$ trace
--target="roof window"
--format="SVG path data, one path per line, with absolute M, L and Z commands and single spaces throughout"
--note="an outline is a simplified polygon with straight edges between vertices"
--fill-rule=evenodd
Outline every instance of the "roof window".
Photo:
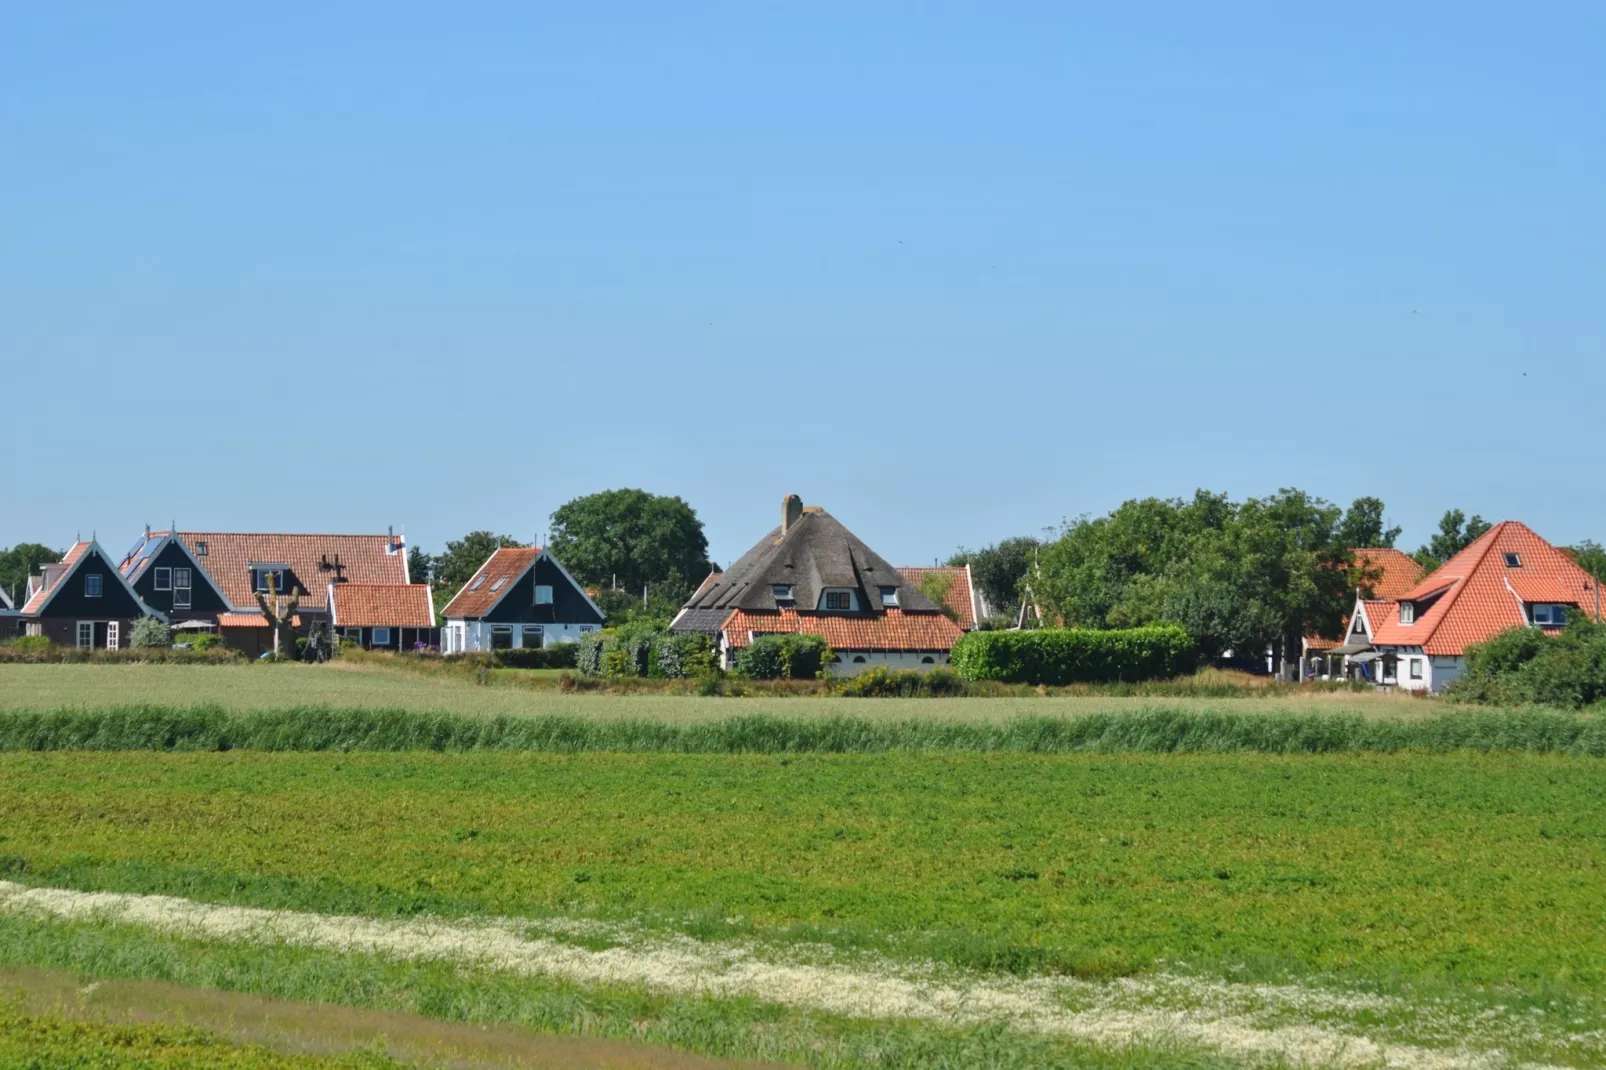
M 1504 555 L 1505 566 L 1509 568 L 1522 568 L 1519 554 L 1515 552 L 1506 552 Z
M 507 581 L 508 577 L 504 575 L 498 578 L 491 586 L 490 590 L 494 592 L 500 589 Z
M 471 591 L 477 591 L 484 583 L 487 577 L 483 573 L 475 578 L 469 589 Z
M 793 601 L 793 589 L 792 585 L 786 584 L 776 584 L 772 586 L 772 593 L 775 599 L 779 602 L 789 603 Z
M 1415 609 L 1414 602 L 1406 601 L 1399 602 L 1399 624 L 1406 625 L 1414 623 Z
M 884 607 L 895 607 L 899 605 L 897 587 L 879 587 L 879 593 L 881 602 Z
M 198 541 L 195 546 L 196 556 L 208 556 L 209 550 L 208 542 L 204 541 Z

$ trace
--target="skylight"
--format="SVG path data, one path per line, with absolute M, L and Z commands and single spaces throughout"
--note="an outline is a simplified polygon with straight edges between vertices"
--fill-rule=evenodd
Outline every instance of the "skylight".
M 1519 554 L 1515 552 L 1505 552 L 1504 557 L 1505 564 L 1509 568 L 1521 568 L 1521 562 Z
M 492 585 L 490 589 L 493 592 L 498 591 L 507 581 L 508 577 L 504 575 L 498 578 Z
M 476 577 L 469 589 L 472 591 L 477 591 L 484 583 L 486 576 L 482 574 L 481 576 Z

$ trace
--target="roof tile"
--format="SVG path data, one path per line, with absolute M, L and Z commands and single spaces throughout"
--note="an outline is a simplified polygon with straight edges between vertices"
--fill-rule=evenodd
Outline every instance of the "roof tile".
M 340 627 L 372 627 L 433 628 L 435 623 L 429 585 L 425 584 L 392 585 L 347 583 L 334 585 L 331 592 L 333 600 L 332 610 L 333 622 Z
M 958 626 L 942 613 L 910 612 L 894 609 L 866 614 L 841 614 L 802 612 L 791 609 L 769 612 L 737 609 L 732 611 L 723 628 L 730 646 L 737 648 L 747 645 L 752 635 L 801 633 L 820 635 L 836 650 L 859 651 L 899 651 L 922 652 L 948 651 L 963 634 Z

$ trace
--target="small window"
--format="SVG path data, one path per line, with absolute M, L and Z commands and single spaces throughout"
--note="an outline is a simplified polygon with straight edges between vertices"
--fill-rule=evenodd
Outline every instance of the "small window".
M 1399 623 L 1405 625 L 1414 623 L 1414 602 L 1402 601 L 1399 605 Z
M 879 591 L 881 602 L 884 607 L 896 607 L 898 604 L 898 595 L 896 587 L 880 587 Z
M 1505 565 L 1509 568 L 1521 568 L 1521 564 L 1520 555 L 1515 552 L 1508 552 L 1504 554 Z
M 285 580 L 285 573 L 283 569 L 267 568 L 259 568 L 254 570 L 254 587 L 257 592 L 269 593 L 271 584 L 271 593 L 283 594 L 288 593 Z
M 921 658 L 921 663 L 929 665 L 935 664 L 935 660 L 934 657 L 928 655 Z
M 189 589 L 192 585 L 192 570 L 187 567 L 177 567 L 172 570 L 172 587 L 180 589 Z
M 826 610 L 843 611 L 851 609 L 852 600 L 850 592 L 840 591 L 828 591 L 825 596 L 825 606 Z
M 491 584 L 490 590 L 493 592 L 497 591 L 507 583 L 507 576 L 501 576 Z
M 1364 622 L 1358 614 L 1354 621 L 1352 632 L 1357 635 L 1364 635 L 1365 631 Z
M 546 585 L 536 584 L 534 590 L 534 604 L 539 605 L 549 605 L 553 603 L 553 589 L 551 585 Z
M 476 577 L 468 589 L 471 591 L 477 591 L 482 587 L 487 577 L 483 574 Z
M 491 649 L 496 650 L 511 649 L 513 631 L 511 626 L 493 626 L 491 633 Z
M 862 664 L 866 663 L 866 659 L 864 655 L 855 655 L 852 660 L 856 664 Z
M 209 551 L 207 542 L 203 541 L 199 541 L 196 545 L 196 556 L 208 556 Z
M 180 588 L 175 588 L 173 591 L 172 600 L 173 608 L 178 609 L 186 609 L 190 608 L 192 603 L 191 594 L 191 589 L 187 586 Z
M 579 631 L 583 633 L 595 631 L 599 630 L 600 626 L 596 624 L 581 624 L 579 627 Z
M 1411 680 L 1419 680 L 1423 679 L 1423 659 L 1419 658 L 1411 658 L 1409 661 L 1409 671 Z
M 523 625 L 520 645 L 527 649 L 544 647 L 544 634 L 543 627 L 539 625 Z
M 172 569 L 167 567 L 159 567 L 154 570 L 154 589 L 158 591 L 167 591 L 172 589 Z
M 1531 619 L 1534 624 L 1550 626 L 1563 626 L 1566 622 L 1566 605 L 1536 604 L 1531 607 Z
M 392 638 L 391 634 L 392 629 L 388 627 L 376 627 L 371 630 L 371 646 L 378 647 L 387 647 L 391 644 Z
M 785 602 L 789 602 L 793 600 L 793 589 L 791 585 L 772 585 L 772 593 L 774 598 L 778 601 Z
M 103 578 L 101 574 L 87 574 L 85 578 L 84 591 L 85 597 L 96 598 L 102 597 L 103 591 Z
M 94 622 L 82 621 L 77 623 L 76 640 L 78 648 L 92 648 L 94 644 Z
M 1382 678 L 1384 683 L 1394 683 L 1397 677 L 1397 660 L 1392 657 L 1384 658 L 1382 669 Z

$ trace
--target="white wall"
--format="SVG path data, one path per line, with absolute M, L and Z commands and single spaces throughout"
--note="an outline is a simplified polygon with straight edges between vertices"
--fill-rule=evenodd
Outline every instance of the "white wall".
M 443 651 L 452 654 L 490 651 L 493 623 L 472 620 L 468 621 L 448 621 L 443 627 Z M 598 629 L 598 625 L 570 623 L 542 623 L 544 646 L 552 646 L 562 643 L 577 643 L 584 632 Z M 511 624 L 513 631 L 512 646 L 520 649 L 523 645 L 523 624 Z
M 946 653 L 870 652 L 838 651 L 840 661 L 832 664 L 832 676 L 848 677 L 879 667 L 895 670 L 928 671 L 932 669 L 949 666 L 949 657 Z M 923 658 L 932 658 L 934 663 L 924 663 Z M 861 657 L 865 659 L 862 663 L 855 660 Z

